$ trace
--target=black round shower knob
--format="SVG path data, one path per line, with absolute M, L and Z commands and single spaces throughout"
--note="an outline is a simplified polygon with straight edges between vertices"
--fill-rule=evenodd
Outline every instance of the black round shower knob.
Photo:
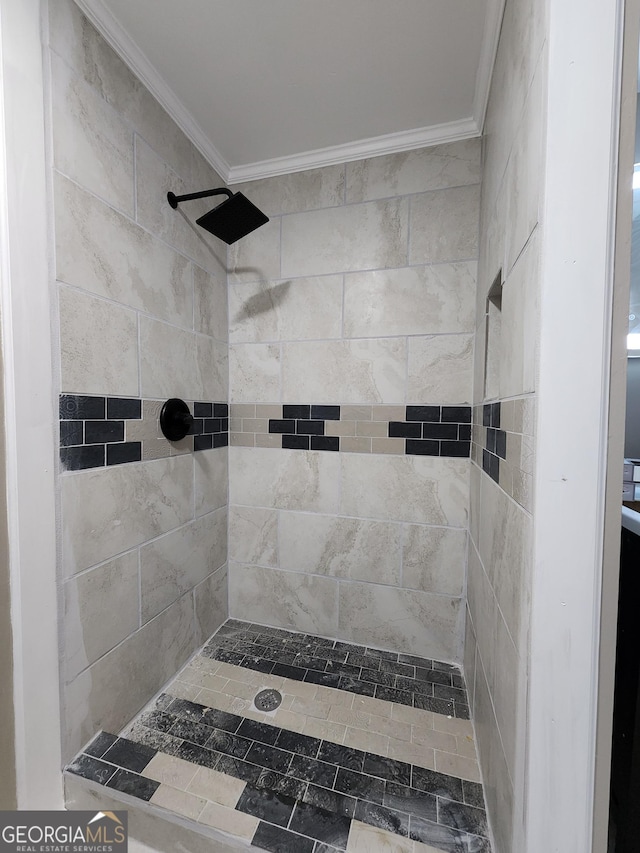
M 193 417 L 190 412 L 188 406 L 183 400 L 176 398 L 171 398 L 164 403 L 160 414 L 160 426 L 165 437 L 171 441 L 179 441 L 187 435 L 193 424 Z

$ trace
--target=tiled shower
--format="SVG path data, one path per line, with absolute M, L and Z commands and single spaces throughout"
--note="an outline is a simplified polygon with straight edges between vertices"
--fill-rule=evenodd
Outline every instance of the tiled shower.
M 538 124 L 545 48 L 535 26 L 522 35 L 522 9 L 508 2 L 484 137 L 243 184 L 241 190 L 270 217 L 270 222 L 228 249 L 195 226 L 194 219 L 211 206 L 205 201 L 174 212 L 165 195 L 223 185 L 222 180 L 69 0 L 57 0 L 49 8 L 52 162 L 60 411 L 59 529 L 63 754 L 68 761 L 100 730 L 118 734 L 229 617 L 247 623 L 464 666 L 496 852 L 513 850 L 521 817 L 513 814 L 514 789 L 522 770 L 535 390 Z M 192 436 L 171 444 L 158 431 L 157 418 L 164 399 L 186 399 L 197 421 Z M 486 294 L 501 273 L 501 297 L 490 304 Z

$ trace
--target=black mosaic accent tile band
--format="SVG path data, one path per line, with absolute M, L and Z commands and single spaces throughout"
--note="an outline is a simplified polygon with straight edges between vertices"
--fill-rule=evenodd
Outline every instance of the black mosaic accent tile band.
M 148 801 L 159 784 L 140 775 L 158 751 L 248 782 L 234 808 L 261 820 L 251 843 L 267 851 L 319 851 L 346 850 L 352 819 L 432 845 L 445 840 L 444 850 L 490 851 L 487 822 L 481 786 L 452 776 L 314 738 L 164 694 L 156 699 L 156 710 L 148 711 L 139 718 L 129 738 L 117 738 L 101 731 L 66 771 Z M 147 742 L 154 734 L 160 747 L 150 747 Z
M 483 405 L 482 420 L 485 434 L 484 439 L 484 446 L 482 450 L 482 468 L 497 484 L 500 479 L 500 459 L 506 459 L 506 444 L 507 440 L 506 431 L 500 429 L 501 409 L 500 401 Z
M 126 421 L 142 419 L 143 399 L 62 394 L 59 399 L 60 437 L 60 462 L 65 471 L 74 471 L 141 461 L 143 453 L 141 441 L 126 441 Z M 194 438 L 194 451 L 227 446 L 229 430 L 229 403 L 195 402 L 193 406 L 194 423 L 188 434 Z
M 462 674 L 457 666 L 428 659 L 379 650 L 252 624 L 229 619 L 207 643 L 202 652 L 207 657 L 258 671 L 323 685 L 469 720 L 469 705 Z
M 472 408 L 468 406 L 405 406 L 405 421 L 388 421 L 387 438 L 405 438 L 405 454 L 465 458 L 470 456 Z M 268 432 L 273 435 L 282 434 L 281 448 L 289 449 L 340 451 L 340 437 L 326 436 L 326 421 L 339 421 L 341 417 L 341 405 L 299 404 L 282 404 L 282 418 L 270 418 L 268 424 Z M 311 440 L 304 440 L 309 435 Z

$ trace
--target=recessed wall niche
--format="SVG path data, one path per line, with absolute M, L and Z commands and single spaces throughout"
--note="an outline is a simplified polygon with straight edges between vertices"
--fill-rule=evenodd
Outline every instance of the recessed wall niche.
M 484 400 L 498 399 L 500 395 L 499 385 L 500 379 L 502 290 L 503 286 L 502 271 L 500 269 L 487 295 L 485 320 L 486 324 L 485 345 Z

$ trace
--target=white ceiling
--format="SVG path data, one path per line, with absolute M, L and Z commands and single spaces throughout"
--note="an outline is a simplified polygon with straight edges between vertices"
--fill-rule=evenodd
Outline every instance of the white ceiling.
M 504 0 L 181 0 L 75 0 L 101 32 L 162 103 L 227 182 L 236 182 L 478 135 L 481 130 Z

